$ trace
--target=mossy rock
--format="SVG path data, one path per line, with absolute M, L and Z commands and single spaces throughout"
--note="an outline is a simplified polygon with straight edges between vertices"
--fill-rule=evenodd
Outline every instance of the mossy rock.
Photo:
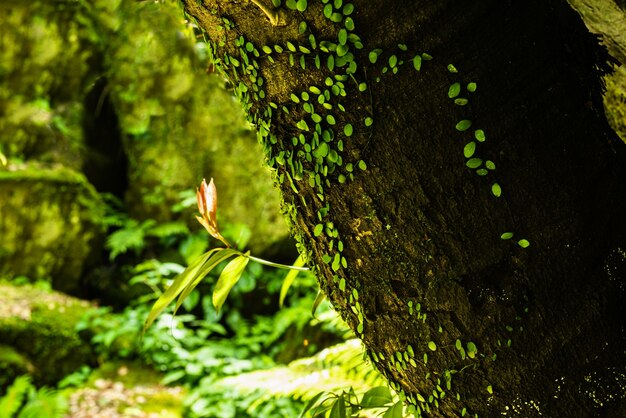
M 100 223 L 102 207 L 99 196 L 82 175 L 66 168 L 44 168 L 31 165 L 11 166 L 0 170 L 0 235 L 3 239 L 0 243 L 0 275 L 5 277 L 26 276 L 32 279 L 51 279 L 55 288 L 70 292 L 78 290 L 78 282 L 91 258 L 99 253 L 103 231 Z
M 214 74 L 207 75 L 205 65 L 197 51 L 203 44 L 197 45 L 193 34 L 180 21 L 180 10 L 168 3 L 121 3 L 115 14 L 124 17 L 124 31 L 142 35 L 109 37 L 105 52 L 110 68 L 108 79 L 113 105 L 118 116 L 128 163 L 129 186 L 125 198 L 131 215 L 139 220 L 154 219 L 160 222 L 170 221 L 181 216 L 195 228 L 201 229 L 193 217 L 194 210 L 182 214 L 174 213 L 171 207 L 181 201 L 180 192 L 197 188 L 203 178 L 214 177 L 218 188 L 220 206 L 218 213 L 219 223 L 243 224 L 252 230 L 249 248 L 256 254 L 267 253 L 267 248 L 278 246 L 288 239 L 289 232 L 280 210 L 280 200 L 269 171 L 263 165 L 263 151 L 232 92 L 225 89 L 224 80 Z
M 614 74 L 606 77 L 607 89 L 604 100 L 608 120 L 611 126 L 624 142 L 626 142 L 626 67 L 622 66 L 617 68 Z
M 83 163 L 85 151 L 82 125 L 84 112 L 82 102 L 85 89 L 92 82 L 94 76 L 90 67 L 93 58 L 94 46 L 87 47 L 88 30 L 76 17 L 77 8 L 68 7 L 67 2 L 3 0 L 0 4 L 0 37 L 3 41 L 0 51 L 0 152 L 10 159 L 33 160 L 49 163 L 59 163 L 79 170 Z
M 92 308 L 88 303 L 59 293 L 40 289 L 30 285 L 14 286 L 7 283 L 0 283 L 0 293 L 2 300 L 0 307 L 0 340 L 7 347 L 4 352 L 8 356 L 0 355 L 0 359 L 14 365 L 18 364 L 32 375 L 35 383 L 39 385 L 53 385 L 63 377 L 79 369 L 82 365 L 95 363 L 95 356 L 88 343 L 82 340 L 74 328 L 85 312 Z

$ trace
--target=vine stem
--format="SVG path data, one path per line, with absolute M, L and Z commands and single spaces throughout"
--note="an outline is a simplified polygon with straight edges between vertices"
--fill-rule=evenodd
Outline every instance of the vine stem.
M 276 263 L 259 258 L 255 257 L 251 255 L 247 255 L 248 258 L 260 264 L 263 264 L 269 266 L 278 268 L 294 270 L 301 271 L 309 271 L 309 267 L 301 267 Z

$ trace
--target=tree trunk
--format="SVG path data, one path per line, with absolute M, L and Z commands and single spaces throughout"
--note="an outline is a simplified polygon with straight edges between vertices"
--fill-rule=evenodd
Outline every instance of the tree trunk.
M 230 78 L 253 123 L 257 124 L 269 165 L 274 169 L 301 251 L 305 251 L 328 298 L 363 341 L 373 362 L 421 416 L 547 416 L 552 417 L 625 416 L 626 348 L 624 296 L 626 290 L 625 149 L 606 123 L 601 103 L 601 75 L 609 70 L 608 55 L 564 1 L 365 1 L 343 2 L 292 1 L 278 9 L 259 1 L 184 0 L 186 11 L 206 31 L 217 65 Z

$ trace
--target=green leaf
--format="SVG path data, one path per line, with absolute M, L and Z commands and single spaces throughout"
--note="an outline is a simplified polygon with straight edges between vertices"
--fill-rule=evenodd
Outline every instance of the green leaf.
M 476 91 L 477 87 L 477 84 L 475 82 L 471 82 L 467 84 L 467 88 L 468 92 L 472 93 Z
M 312 308 L 312 316 L 315 317 L 315 313 L 319 306 L 323 301 L 326 297 L 324 293 L 320 290 L 319 290 L 313 303 Z
M 346 29 L 343 29 L 343 28 L 339 30 L 338 36 L 338 40 L 340 45 L 345 45 L 347 41 L 348 35 Z
M 393 68 L 397 65 L 397 56 L 395 55 L 391 55 L 388 60 L 389 64 L 390 67 Z
M 436 351 L 436 345 L 434 341 L 429 341 L 428 344 L 428 348 L 432 351 Z
M 13 417 L 16 412 L 21 408 L 24 398 L 28 392 L 34 389 L 29 375 L 21 375 L 16 378 L 6 391 L 5 395 L 0 398 L 0 417 L 5 418 Z
M 350 125 L 349 123 L 344 126 L 344 132 L 345 136 L 349 137 L 351 136 L 353 132 L 353 128 L 351 124 Z
M 471 169 L 475 169 L 481 166 L 482 162 L 482 159 L 478 158 L 471 158 L 466 162 L 466 166 Z
M 229 293 L 233 286 L 238 282 L 250 259 L 247 256 L 249 255 L 249 251 L 242 255 L 238 256 L 229 262 L 225 267 L 219 277 L 214 290 L 212 298 L 213 304 L 217 312 L 219 312 Z
M 475 131 L 474 135 L 478 142 L 484 142 L 486 139 L 484 131 L 481 129 L 479 129 Z
M 489 394 L 493 394 L 493 390 L 491 385 L 488 385 L 486 389 Z
M 224 249 L 218 248 L 209 251 L 201 255 L 193 262 L 181 273 L 175 277 L 172 283 L 168 288 L 157 300 L 152 307 L 147 318 L 143 328 L 143 333 L 147 330 L 157 317 L 185 288 L 189 283 L 196 279 L 202 267 L 213 254 L 218 251 Z
M 460 121 L 456 124 L 456 129 L 461 132 L 465 131 L 471 127 L 472 123 L 470 120 L 465 119 Z
M 304 21 L 299 22 L 298 31 L 300 34 L 304 34 L 306 32 L 307 28 L 307 23 Z
M 454 73 L 458 73 L 458 71 L 454 65 L 452 64 L 448 64 L 447 68 L 449 72 Z
M 373 123 L 373 118 L 369 117 L 367 117 L 364 119 L 364 123 L 366 127 L 368 127 L 372 125 Z
M 333 8 L 331 4 L 326 4 L 326 5 L 323 9 L 323 13 L 326 18 L 329 19 L 330 19 L 331 16 L 333 11 Z
M 321 235 L 323 231 L 323 224 L 317 224 L 315 228 L 314 229 L 314 236 L 317 237 Z M 323 144 L 325 144 L 324 142 Z
M 510 239 L 515 235 L 511 232 L 506 232 L 500 235 L 502 236 L 500 237 L 502 240 L 506 240 Z
M 460 93 L 461 89 L 461 87 L 460 83 L 456 82 L 449 86 L 448 96 L 449 98 L 453 98 L 457 97 Z
M 403 418 L 403 411 L 404 405 L 403 401 L 399 401 L 392 406 L 384 413 L 383 418 Z
M 489 160 L 488 159 L 485 163 L 486 168 L 490 170 L 495 170 L 496 168 L 495 163 L 493 161 Z
M 391 393 L 387 387 L 383 386 L 378 386 L 368 390 L 363 396 L 360 405 L 365 408 L 371 408 L 382 407 L 389 403 L 393 400 Z
M 313 407 L 325 392 L 323 391 L 318 393 L 309 400 L 302 411 L 299 416 L 299 418 L 304 418 L 304 417 L 309 410 Z
M 301 130 L 305 131 L 309 131 L 309 129 L 308 125 L 305 120 L 301 120 L 295 124 Z
M 476 147 L 476 143 L 474 141 L 470 141 L 472 142 L 467 143 L 464 148 L 464 154 L 465 158 L 469 158 L 473 156 L 475 152 Z
M 307 0 L 298 0 L 296 6 L 297 10 L 300 12 L 304 12 L 307 8 Z
M 455 105 L 462 106 L 464 106 L 468 104 L 468 100 L 465 98 L 456 98 L 454 101 Z
M 329 414 L 329 418 L 345 418 L 346 416 L 345 400 L 344 400 L 343 396 L 339 396 L 332 404 L 332 406 Z
M 286 296 L 287 292 L 295 280 L 300 270 L 296 269 L 290 269 L 283 280 L 281 287 L 279 298 L 279 306 L 282 308 L 284 300 Z M 294 267 L 300 267 L 304 266 L 306 260 L 304 256 L 300 254 L 293 264 Z
M 530 246 L 530 242 L 529 241 L 525 239 L 522 239 L 518 241 L 518 245 L 523 248 L 526 248 Z
M 418 71 L 422 70 L 421 69 L 422 62 L 422 58 L 420 55 L 416 55 L 413 59 L 412 61 L 413 61 L 414 68 Z
M 376 63 L 378 57 L 382 51 L 381 49 L 375 49 L 371 51 L 368 56 L 369 59 L 372 64 Z
M 352 31 L 356 28 L 355 27 L 353 19 L 351 17 L 347 17 L 345 20 L 344 24 L 347 30 Z M 345 16 L 345 13 L 344 14 Z
M 500 197 L 502 192 L 500 185 L 498 183 L 494 183 L 491 188 L 492 194 L 496 197 Z

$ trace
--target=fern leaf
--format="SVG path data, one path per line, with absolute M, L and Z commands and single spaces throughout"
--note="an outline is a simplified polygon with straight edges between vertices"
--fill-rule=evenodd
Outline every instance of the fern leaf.
M 17 418 L 39 418 L 43 417 L 50 418 L 63 418 L 69 409 L 69 406 L 66 398 L 57 391 L 49 388 L 43 387 L 37 391 L 20 412 Z
M 30 376 L 26 375 L 23 375 L 16 378 L 12 384 L 7 390 L 7 392 L 4 397 L 0 398 L 0 418 L 12 418 L 22 405 L 25 396 L 30 389 L 33 388 Z
M 364 393 L 372 387 L 386 385 L 384 378 L 374 370 L 371 364 L 362 359 L 363 349 L 359 339 L 353 339 L 323 350 L 312 357 L 295 360 L 287 366 L 281 366 L 266 370 L 255 371 L 221 379 L 215 383 L 223 387 L 235 387 L 239 390 L 252 392 L 259 390 L 266 393 L 266 398 L 287 396 L 301 399 L 306 401 L 314 397 L 322 391 L 327 392 L 340 391 L 352 386 L 356 392 Z

